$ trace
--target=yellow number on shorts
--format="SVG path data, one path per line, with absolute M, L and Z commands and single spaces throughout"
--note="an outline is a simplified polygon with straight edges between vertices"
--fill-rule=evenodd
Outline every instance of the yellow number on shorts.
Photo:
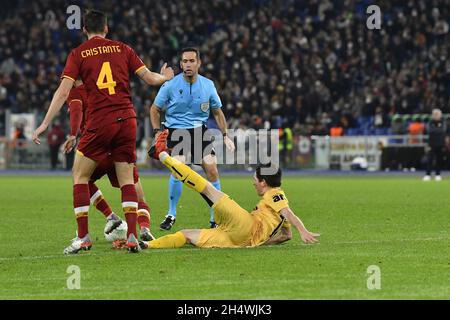
M 111 62 L 104 62 L 102 66 L 101 70 L 96 83 L 99 89 L 108 89 L 109 96 L 115 94 L 115 90 L 114 87 L 116 86 L 116 82 L 113 79 L 110 63 Z

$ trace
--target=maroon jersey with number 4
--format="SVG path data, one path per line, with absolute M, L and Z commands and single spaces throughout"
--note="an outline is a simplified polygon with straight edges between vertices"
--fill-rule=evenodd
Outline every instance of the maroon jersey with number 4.
M 79 78 L 83 81 L 86 91 L 88 99 L 88 106 L 86 112 L 86 129 L 95 128 L 115 122 L 120 118 L 125 119 L 136 117 L 135 111 L 131 99 L 129 79 L 130 72 L 137 72 L 144 68 L 144 64 L 131 47 L 121 42 L 95 36 L 78 47 L 72 50 L 67 59 L 66 65 L 61 78 L 68 78 L 74 81 Z

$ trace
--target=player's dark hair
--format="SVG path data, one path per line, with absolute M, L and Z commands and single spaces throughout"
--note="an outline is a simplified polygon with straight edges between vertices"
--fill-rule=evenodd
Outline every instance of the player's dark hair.
M 107 26 L 107 16 L 104 12 L 96 10 L 86 10 L 85 15 L 84 13 L 83 20 L 84 26 L 88 33 L 94 34 L 95 33 L 103 33 L 104 31 L 105 26 Z
M 183 54 L 186 52 L 195 52 L 196 54 L 197 60 L 200 60 L 200 52 L 197 48 L 193 47 L 185 47 L 187 48 L 183 48 L 180 53 L 180 59 L 182 59 Z
M 270 162 L 269 164 L 259 165 L 256 169 L 256 175 L 257 179 L 261 182 L 263 179 L 267 184 L 268 186 L 274 188 L 279 187 L 281 186 L 281 182 L 282 174 L 281 168 L 277 167 L 275 167 L 276 172 L 275 173 L 270 175 L 266 174 L 262 174 L 262 169 L 265 168 L 271 168 L 272 164 Z

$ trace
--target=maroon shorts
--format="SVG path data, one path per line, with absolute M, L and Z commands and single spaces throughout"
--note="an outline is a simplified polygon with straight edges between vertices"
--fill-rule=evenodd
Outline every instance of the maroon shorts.
M 95 170 L 91 176 L 91 182 L 94 182 L 100 179 L 105 175 L 108 175 L 108 177 L 112 186 L 116 188 L 120 188 L 120 187 L 116 173 L 114 162 L 111 157 L 108 157 L 103 160 L 99 162 Z M 133 169 L 133 175 L 135 185 L 139 180 L 139 177 L 138 172 L 136 166 Z
M 89 158 L 97 162 L 101 161 L 107 157 L 110 156 L 113 162 L 119 162 L 136 163 L 136 141 L 137 123 L 136 118 L 128 118 L 128 119 L 117 121 L 110 124 L 99 127 L 95 129 L 86 129 L 80 140 L 78 147 L 78 151 L 82 153 L 85 157 Z

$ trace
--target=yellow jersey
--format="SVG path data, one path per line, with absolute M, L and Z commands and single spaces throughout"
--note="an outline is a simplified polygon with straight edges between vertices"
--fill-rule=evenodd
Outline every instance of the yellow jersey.
M 288 200 L 281 188 L 272 188 L 265 193 L 255 209 L 251 213 L 254 219 L 251 243 L 252 246 L 257 246 L 262 244 L 280 231 L 282 227 L 290 228 L 290 224 L 286 220 L 280 213 L 281 210 L 288 207 Z

